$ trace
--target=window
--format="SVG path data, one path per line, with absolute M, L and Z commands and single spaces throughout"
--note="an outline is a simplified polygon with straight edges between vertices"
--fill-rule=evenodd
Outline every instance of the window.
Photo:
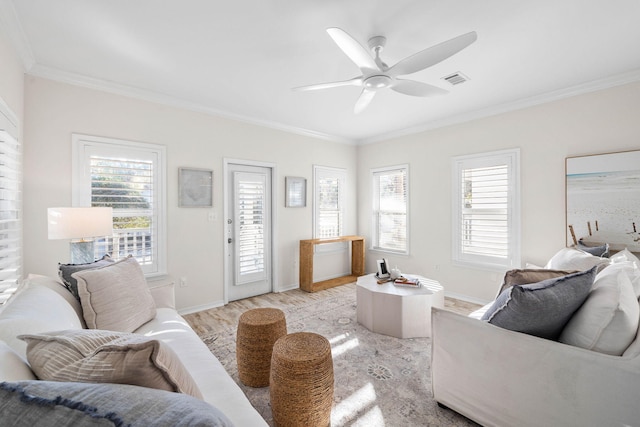
M 0 305 L 6 300 L 22 276 L 22 149 L 18 137 L 17 118 L 13 118 L 13 113 L 0 98 Z
M 342 236 L 344 232 L 346 179 L 346 170 L 342 169 L 314 166 L 314 213 L 313 217 L 314 227 L 314 238 L 326 238 Z
M 373 190 L 372 249 L 407 254 L 408 250 L 408 175 L 408 165 L 391 167 L 372 170 Z
M 453 162 L 453 192 L 454 198 L 453 213 L 454 217 L 453 230 L 453 254 L 454 262 L 475 266 L 499 268 L 517 268 L 520 264 L 520 222 L 519 189 L 519 149 L 514 149 L 477 155 L 454 157 Z
M 74 206 L 113 207 L 113 236 L 96 239 L 95 250 L 97 259 L 107 253 L 117 260 L 130 255 L 136 257 L 147 277 L 166 273 L 165 216 L 165 148 L 159 145 L 80 135 L 73 135 L 73 184 Z

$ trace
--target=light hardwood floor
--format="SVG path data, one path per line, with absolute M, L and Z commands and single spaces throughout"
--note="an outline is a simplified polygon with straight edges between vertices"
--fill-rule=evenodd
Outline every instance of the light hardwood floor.
M 222 327 L 236 327 L 241 314 L 250 309 L 264 307 L 276 307 L 281 309 L 306 304 L 314 300 L 338 296 L 347 289 L 352 289 L 355 293 L 356 283 L 352 283 L 335 288 L 328 289 L 314 293 L 310 293 L 297 289 L 279 293 L 271 293 L 232 302 L 224 306 L 210 309 L 190 314 L 184 316 L 193 329 L 200 335 L 212 333 Z M 458 313 L 466 315 L 482 306 L 453 298 L 445 297 L 445 308 Z

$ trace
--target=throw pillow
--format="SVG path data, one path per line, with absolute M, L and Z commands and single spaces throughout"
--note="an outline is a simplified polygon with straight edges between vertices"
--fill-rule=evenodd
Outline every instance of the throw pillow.
M 584 303 L 567 324 L 558 341 L 571 345 L 599 352 L 618 356 L 622 355 L 634 339 L 638 328 L 640 312 L 640 308 L 631 283 L 623 265 L 612 265 L 597 275 L 592 290 Z
M 106 254 L 101 259 L 91 263 L 81 264 L 58 264 L 58 274 L 65 286 L 78 301 L 79 298 L 76 279 L 72 277 L 73 273 L 89 269 L 93 269 L 102 267 L 114 262 L 108 254 Z
M 625 248 L 625 249 L 617 253 L 611 257 L 611 261 L 613 265 L 623 264 L 625 266 L 624 268 L 628 275 L 634 289 L 635 294 L 637 298 L 640 298 L 640 261 L 635 255 Z
M 134 257 L 130 257 L 97 269 L 85 270 L 74 273 L 73 277 L 77 279 L 80 299 L 83 310 L 83 316 L 88 328 L 127 332 L 132 332 L 156 316 L 156 307 L 141 268 Z
M 538 269 L 514 269 L 506 272 L 504 278 L 503 283 L 498 293 L 498 295 L 509 287 L 516 285 L 520 285 L 541 282 L 539 281 L 559 277 L 578 272 L 574 270 L 560 270 Z
M 84 382 L 116 383 L 136 385 L 170 391 L 180 392 L 201 398 L 200 392 L 191 376 L 176 355 L 166 344 L 141 335 L 98 330 L 85 330 L 79 329 L 31 335 L 21 335 L 19 338 L 27 342 L 27 359 L 37 377 L 42 380 Z
M 23 381 L 11 383 L 0 383 L 0 418 L 4 424 L 22 427 L 55 427 L 117 426 L 165 426 L 180 427 L 203 426 L 228 427 L 232 425 L 231 421 L 217 408 L 201 400 L 186 395 L 128 385 L 116 384 L 69 383 L 45 381 Z
M 586 252 L 595 256 L 608 258 L 610 254 L 609 251 L 609 244 L 605 243 L 604 245 L 592 246 L 588 246 L 584 244 L 582 240 L 579 240 L 576 246 L 580 251 Z
M 579 250 L 574 248 L 563 248 L 552 257 L 545 266 L 544 269 L 567 270 L 576 270 L 581 271 L 588 270 L 595 266 L 598 266 L 598 272 L 610 263 L 610 260 L 606 258 L 601 258 Z
M 589 270 L 531 284 L 510 287 L 501 293 L 481 319 L 493 324 L 508 329 L 548 339 L 557 339 L 574 312 L 580 307 L 587 297 L 594 281 L 597 266 Z
M 26 361 L 23 359 L 4 342 L 0 340 L 0 382 L 5 381 L 31 380 L 36 378 Z

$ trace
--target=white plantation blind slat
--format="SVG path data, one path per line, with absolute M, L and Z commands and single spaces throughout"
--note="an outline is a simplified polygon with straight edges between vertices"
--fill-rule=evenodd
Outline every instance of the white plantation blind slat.
M 404 253 L 408 253 L 408 245 L 407 241 L 408 231 L 407 215 L 408 211 L 408 166 L 372 170 L 373 182 L 373 200 L 374 204 L 373 211 L 373 248 L 381 250 Z
M 518 178 L 519 152 L 514 149 L 485 155 L 463 156 L 454 159 L 454 181 L 456 198 L 454 204 L 454 212 L 456 220 L 454 224 L 454 260 L 464 263 L 480 264 L 491 266 L 513 267 L 519 265 L 519 225 Z
M 0 111 L 0 291 L 11 287 L 20 280 L 22 273 L 22 161 L 21 145 L 16 137 L 17 129 L 11 124 L 4 113 Z

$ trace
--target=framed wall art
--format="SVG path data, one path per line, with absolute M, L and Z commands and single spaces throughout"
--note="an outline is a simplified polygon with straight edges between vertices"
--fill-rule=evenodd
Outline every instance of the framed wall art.
M 306 207 L 306 179 L 301 177 L 285 177 L 285 207 Z
M 587 246 L 599 246 L 607 244 L 613 252 L 625 249 L 636 253 L 640 252 L 640 150 L 566 158 L 566 201 L 567 245 L 572 246 L 581 243 Z
M 179 207 L 201 207 L 208 208 L 213 207 L 213 170 L 189 168 L 179 168 Z

